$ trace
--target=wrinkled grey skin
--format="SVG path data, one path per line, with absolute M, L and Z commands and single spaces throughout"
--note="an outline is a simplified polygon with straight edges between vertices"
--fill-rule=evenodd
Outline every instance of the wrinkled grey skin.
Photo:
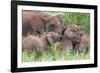
M 68 51 L 73 48 L 72 41 L 68 39 L 67 39 L 64 35 L 59 43 L 59 46 L 58 46 L 60 50 L 62 53 L 66 53 Z
M 85 34 L 83 34 L 83 36 L 81 38 L 81 42 L 80 43 L 75 46 L 77 47 L 75 47 L 78 53 L 85 53 L 85 54 L 89 51 L 90 47 L 90 36 Z
M 77 44 L 79 44 L 81 42 L 81 38 L 83 34 L 80 29 L 77 25 L 69 25 L 65 26 L 65 27 L 62 32 L 62 34 L 65 38 L 70 40 L 72 42 L 73 52 L 76 52 L 76 48 L 75 48 Z
M 49 32 L 51 31 L 61 34 L 62 30 L 62 25 L 60 24 L 64 23 L 62 21 L 63 18 L 58 15 L 54 16 L 52 16 L 47 18 L 46 20 L 45 18 L 46 24 L 46 31 Z
M 65 37 L 69 39 L 74 43 L 76 43 L 76 44 L 81 42 L 81 37 L 82 35 L 80 31 L 75 32 L 68 30 L 66 30 L 64 34 Z
M 57 33 L 61 33 L 62 30 L 61 25 L 63 22 L 62 21 L 63 17 L 60 15 L 52 16 L 45 13 L 40 12 L 38 11 L 24 10 L 22 12 L 22 35 L 25 36 L 26 36 L 30 34 L 36 35 L 40 35 L 44 33 L 44 32 L 48 32 L 53 31 Z
M 49 16 L 49 15 L 42 13 L 38 11 L 24 10 L 22 12 L 22 35 L 25 36 L 28 34 L 40 35 L 41 34 L 46 31 L 45 26 L 45 21 L 43 19 Z
M 42 36 L 42 37 L 39 38 L 39 37 L 33 35 L 29 35 L 23 39 L 23 49 L 26 49 L 29 54 L 30 52 L 34 51 L 39 54 L 40 53 L 44 52 L 44 51 L 48 50 L 48 47 L 52 45 L 50 44 L 52 44 L 60 40 L 62 36 L 61 35 L 54 32 L 48 32 L 47 34 Z
M 62 35 L 66 37 L 66 38 L 71 40 L 72 42 L 76 44 L 81 42 L 81 38 L 83 34 L 78 26 L 74 24 L 75 25 L 67 25 L 67 27 L 63 29 L 63 31 Z

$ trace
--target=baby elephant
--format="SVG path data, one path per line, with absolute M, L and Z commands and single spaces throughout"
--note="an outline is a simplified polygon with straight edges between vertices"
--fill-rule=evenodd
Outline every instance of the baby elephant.
M 59 48 L 62 53 L 66 53 L 68 51 L 73 48 L 72 41 L 68 39 L 64 36 L 63 36 L 60 42 L 58 48 L 59 46 Z
M 40 54 L 47 50 L 49 50 L 48 47 L 52 45 L 50 44 L 57 42 L 58 40 L 59 42 L 62 36 L 61 35 L 54 32 L 48 32 L 47 34 L 40 37 L 40 38 L 36 36 L 32 35 L 30 35 L 23 39 L 23 49 L 26 49 L 28 53 L 35 51 L 36 53 Z
M 81 39 L 82 33 L 80 30 L 80 27 L 75 24 L 71 24 L 66 26 L 65 26 L 62 32 L 62 36 L 63 35 L 68 39 L 70 39 L 73 43 L 74 44 L 80 43 Z
M 89 51 L 90 47 L 90 36 L 89 36 L 85 34 L 81 37 L 81 42 L 80 43 L 76 45 L 76 51 L 77 49 L 78 53 L 83 53 L 81 52 L 86 53 Z
M 80 27 L 75 24 L 69 24 L 71 25 L 64 26 L 62 33 L 62 34 L 65 38 L 64 41 L 61 42 L 65 42 L 67 42 L 63 44 L 67 46 L 66 47 L 74 48 L 73 49 L 73 54 L 75 50 L 76 52 L 75 46 L 81 42 L 82 32 L 80 31 Z M 67 41 L 65 41 L 65 40 L 66 40 Z

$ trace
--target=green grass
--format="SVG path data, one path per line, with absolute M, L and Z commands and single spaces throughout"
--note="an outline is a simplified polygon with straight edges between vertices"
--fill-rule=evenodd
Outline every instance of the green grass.
M 90 53 L 84 54 L 85 53 L 77 54 L 78 53 L 72 54 L 71 50 L 68 51 L 70 52 L 61 53 L 61 52 L 58 47 L 57 44 L 53 44 L 50 48 L 51 48 L 51 52 L 47 52 L 47 51 L 42 54 L 41 55 L 37 57 L 37 53 L 36 55 L 34 52 L 29 55 L 27 53 L 25 50 L 22 52 L 22 61 L 25 62 L 41 61 L 50 61 L 61 60 L 59 61 L 63 60 L 65 61 L 66 60 L 79 60 L 86 59 L 90 59 Z M 79 13 L 71 12 L 68 12 L 64 13 L 64 21 L 65 25 L 68 24 L 74 24 L 78 25 L 82 27 L 81 31 L 82 31 L 86 34 L 90 34 L 90 14 L 88 13 Z M 55 15 L 53 14 L 57 14 L 53 12 L 52 14 Z
M 66 51 L 67 52 L 62 53 L 59 49 L 57 44 L 54 44 L 50 47 L 51 51 L 49 52 L 46 51 L 39 56 L 37 58 L 37 54 L 33 53 L 30 54 L 30 55 L 25 51 L 24 50 L 22 56 L 22 60 L 23 62 L 27 62 L 40 61 L 61 61 L 72 60 L 76 60 L 89 59 L 90 58 L 90 54 L 89 53 L 85 54 L 84 53 L 78 54 L 77 53 L 73 54 L 72 55 L 71 49 Z

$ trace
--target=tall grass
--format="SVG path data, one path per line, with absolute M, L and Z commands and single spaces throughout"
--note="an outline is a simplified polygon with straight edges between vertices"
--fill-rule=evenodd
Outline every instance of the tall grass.
M 65 52 L 64 53 L 59 50 L 61 49 L 59 49 L 57 44 L 56 43 L 54 44 L 50 47 L 51 51 L 52 52 L 47 52 L 47 51 L 43 53 L 37 57 L 37 54 L 35 53 L 34 52 L 29 55 L 25 50 L 22 55 L 23 56 L 22 59 L 23 62 L 27 62 L 40 61 L 59 61 L 72 60 L 76 60 L 89 59 L 90 57 L 89 53 L 85 54 L 84 53 L 78 54 L 79 53 L 72 54 L 71 49 L 70 49 Z

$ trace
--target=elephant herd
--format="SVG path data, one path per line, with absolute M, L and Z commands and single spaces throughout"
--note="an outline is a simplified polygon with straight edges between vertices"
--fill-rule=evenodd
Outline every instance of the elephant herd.
M 29 53 L 33 52 L 34 50 L 37 53 L 42 53 L 46 51 L 49 51 L 50 53 L 50 46 L 55 43 L 57 42 L 59 43 L 58 46 L 59 50 L 62 52 L 69 49 L 69 48 L 73 48 L 73 51 L 80 53 L 85 52 L 86 54 L 89 50 L 90 46 L 90 36 L 83 33 L 82 32 L 80 26 L 79 26 L 75 24 L 68 24 L 64 25 L 64 16 L 60 14 L 55 15 L 51 15 L 47 13 L 43 12 L 27 10 L 22 10 L 22 38 L 23 36 L 22 43 L 22 48 L 28 52 Z

